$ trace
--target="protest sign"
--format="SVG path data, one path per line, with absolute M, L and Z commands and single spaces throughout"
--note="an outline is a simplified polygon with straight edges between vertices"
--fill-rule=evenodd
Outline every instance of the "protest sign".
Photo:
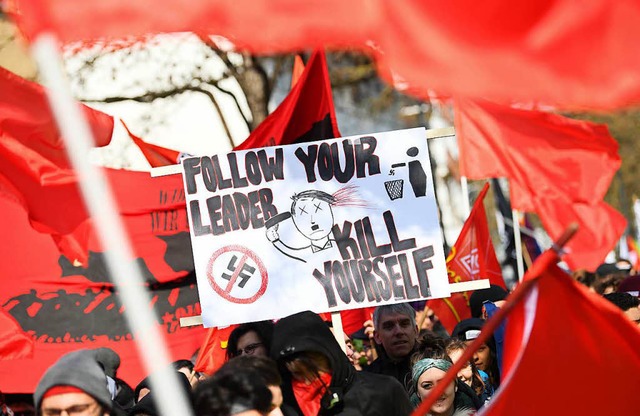
M 446 297 L 450 294 L 424 128 L 406 130 L 233 152 L 218 155 L 188 158 L 181 161 L 197 280 L 205 328 L 266 319 L 276 319 L 304 310 L 327 312 L 430 298 Z

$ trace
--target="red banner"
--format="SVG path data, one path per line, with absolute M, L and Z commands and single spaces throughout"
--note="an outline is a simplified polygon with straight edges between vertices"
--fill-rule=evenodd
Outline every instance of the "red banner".
M 433 90 L 441 94 L 472 97 L 483 97 L 499 101 L 533 101 L 562 106 L 610 109 L 640 102 L 640 55 L 633 53 L 640 35 L 640 9 L 634 0 L 592 0 L 585 4 L 571 0 L 545 0 L 519 3 L 517 8 L 508 0 L 472 1 L 403 0 L 399 1 L 369 0 L 308 0 L 302 8 L 297 0 L 192 0 L 186 8 L 183 0 L 165 0 L 159 8 L 155 0 L 102 0 L 97 4 L 83 0 L 12 0 L 7 8 L 16 15 L 22 29 L 29 37 L 51 30 L 65 42 L 121 39 L 155 33 L 180 32 L 208 33 L 225 37 L 242 49 L 260 54 L 290 52 L 322 46 L 356 49 L 375 56 L 378 68 L 388 80 L 414 94 L 425 97 Z
M 107 272 L 103 255 L 88 220 L 77 231 L 85 233 L 89 251 L 88 263 L 78 266 L 60 254 L 50 237 L 35 231 L 29 225 L 24 209 L 13 201 L 0 197 L 0 228 L 4 231 L 0 246 L 0 257 L 6 260 L 0 266 L 1 285 L 0 304 L 35 342 L 32 358 L 0 361 L 0 377 L 4 393 L 32 392 L 45 369 L 66 352 L 82 348 L 111 347 L 121 356 L 122 362 L 118 376 L 134 386 L 146 376 L 129 329 L 124 320 L 122 304 Z M 124 204 L 123 218 L 132 241 L 136 260 L 141 268 L 152 297 L 149 307 L 154 309 L 159 327 L 164 335 L 173 359 L 189 359 L 200 346 L 206 333 L 202 328 L 180 328 L 178 318 L 201 314 L 193 266 L 181 178 L 177 175 L 151 179 L 148 173 L 106 170 L 119 198 L 127 196 L 128 205 Z
M 576 235 L 567 245 L 567 255 L 563 258 L 571 268 L 594 270 L 615 245 L 627 224 L 623 216 L 605 203 L 603 199 L 621 162 L 617 143 L 610 135 L 606 126 L 567 118 L 556 114 L 518 109 L 484 101 L 456 100 L 456 130 L 460 152 L 461 173 L 471 179 L 481 179 L 491 177 L 509 177 L 512 207 L 522 211 L 533 211 L 537 213 L 550 237 L 556 240 L 570 223 L 577 222 L 580 227 Z
M 454 283 L 483 279 L 489 279 L 489 283 L 505 287 L 500 264 L 497 259 L 489 231 L 483 201 L 489 187 L 487 182 L 479 194 L 469 215 L 447 259 L 449 282 Z M 451 333 L 458 322 L 471 317 L 468 292 L 453 293 L 449 298 L 429 300 L 429 307 L 433 309 L 447 331 Z
M 593 415 L 599 414 L 628 415 L 637 413 L 636 393 L 640 384 L 640 331 L 616 306 L 572 280 L 572 278 L 553 264 L 539 278 L 536 289 L 512 311 L 508 318 L 504 348 L 503 375 L 500 387 L 483 414 L 490 415 L 521 415 L 560 414 Z M 551 395 L 544 400 L 532 399 L 532 380 L 540 380 L 546 391 L 563 392 L 558 395 Z M 595 379 L 611 381 L 601 384 L 589 394 L 585 394 L 584 387 L 575 380 Z

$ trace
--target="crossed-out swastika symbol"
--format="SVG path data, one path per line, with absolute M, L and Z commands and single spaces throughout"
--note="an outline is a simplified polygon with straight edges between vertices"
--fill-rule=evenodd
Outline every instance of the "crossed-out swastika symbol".
M 227 273 L 222 273 L 222 278 L 229 281 L 229 282 L 225 290 L 228 294 L 230 292 L 238 278 L 240 278 L 240 283 L 237 285 L 241 288 L 244 288 L 250 277 L 252 277 L 256 270 L 256 268 L 251 266 L 246 263 L 248 256 L 244 255 L 241 259 L 239 265 L 236 265 L 238 258 L 236 255 L 233 255 L 227 266 L 227 270 L 232 273 L 231 275 Z
M 268 274 L 266 268 L 257 254 L 244 246 L 236 245 L 231 245 L 220 248 L 213 253 L 207 265 L 207 279 L 212 289 L 221 297 L 233 303 L 246 304 L 252 303 L 262 296 L 266 290 L 268 281 Z M 256 283 L 246 286 L 256 274 L 257 270 L 260 279 L 259 284 Z M 232 294 L 234 287 L 241 289 L 241 292 L 236 291 Z M 221 285 L 220 279 L 226 281 L 226 284 Z

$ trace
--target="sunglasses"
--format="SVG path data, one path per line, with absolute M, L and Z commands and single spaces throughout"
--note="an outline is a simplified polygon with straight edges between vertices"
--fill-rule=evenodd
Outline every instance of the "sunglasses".
M 252 355 L 256 350 L 258 348 L 263 345 L 265 345 L 261 342 L 257 342 L 259 343 L 254 343 L 250 344 L 246 347 L 243 349 L 239 349 L 234 352 L 234 358 L 243 354 Z

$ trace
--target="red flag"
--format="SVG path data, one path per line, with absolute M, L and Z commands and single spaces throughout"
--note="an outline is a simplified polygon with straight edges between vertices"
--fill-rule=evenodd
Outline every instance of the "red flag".
M 503 376 L 500 388 L 482 414 L 487 415 L 517 415 L 564 414 L 587 415 L 605 414 L 620 415 L 635 414 L 637 410 L 636 394 L 640 385 L 640 332 L 618 308 L 594 293 L 588 291 L 556 266 L 552 265 L 542 272 L 537 285 L 524 301 L 517 305 L 508 318 L 504 348 Z M 537 380 L 544 385 L 544 391 L 559 393 L 550 395 L 544 400 L 532 399 L 532 380 Z M 584 386 L 575 380 L 608 380 L 585 395 Z
M 123 121 L 123 125 L 133 142 L 137 145 L 149 163 L 152 168 L 178 164 L 181 153 L 177 151 L 152 144 L 146 142 L 131 132 Z
M 557 239 L 567 225 L 572 222 L 578 222 L 580 226 L 577 234 L 568 244 L 565 259 L 572 269 L 585 268 L 594 271 L 618 240 L 626 225 L 625 218 L 602 201 L 614 175 L 621 163 L 618 153 L 618 144 L 609 134 L 606 126 L 571 119 L 550 113 L 517 109 L 487 102 L 456 100 L 456 128 L 460 152 L 461 173 L 472 179 L 504 176 L 510 179 L 512 206 L 523 211 L 536 211 L 551 238 Z
M 351 335 L 359 330 L 363 327 L 364 322 L 372 319 L 372 315 L 375 307 L 370 307 L 366 308 L 363 308 L 347 310 L 340 311 L 343 327 L 344 333 L 350 336 Z
M 0 198 L 0 228 L 4 236 L 0 241 L 0 268 L 0 304 L 4 309 L 34 341 L 33 356 L 0 361 L 0 378 L 3 392 L 19 393 L 33 391 L 44 371 L 64 353 L 82 348 L 110 347 L 119 353 L 122 363 L 117 376 L 134 386 L 147 375 L 123 314 L 123 307 L 106 267 L 104 254 L 88 226 L 89 257 L 87 263 L 79 267 L 72 264 L 72 260 L 61 255 L 49 236 L 37 232 L 30 227 L 24 209 L 13 201 Z M 172 202 L 183 188 L 180 175 L 174 175 L 152 178 L 145 172 L 113 171 L 119 175 L 110 178 L 113 184 L 130 184 L 128 188 L 113 186 L 128 194 L 132 200 L 124 220 L 131 239 L 136 260 L 143 272 L 151 297 L 149 308 L 153 308 L 157 321 L 158 329 L 165 339 L 172 360 L 189 359 L 201 345 L 206 332 L 202 327 L 179 327 L 180 317 L 194 316 L 201 313 L 193 264 L 185 205 L 171 210 Z M 150 198 L 147 204 L 142 203 L 143 197 Z
M 12 193 L 12 198 L 17 198 L 27 209 L 32 226 L 38 231 L 51 234 L 60 240 L 63 236 L 72 232 L 88 217 L 79 194 L 74 173 L 70 166 L 65 150 L 43 88 L 37 84 L 27 81 L 0 67 L 0 179 L 3 183 L 4 193 Z M 97 146 L 104 146 L 110 142 L 113 129 L 113 119 L 109 116 L 86 106 L 82 106 L 93 132 Z M 72 245 L 63 243 L 60 245 L 67 249 Z
M 484 279 L 489 279 L 490 283 L 505 288 L 501 268 L 496 256 L 486 220 L 486 215 L 483 202 L 489 187 L 487 182 L 479 194 L 469 215 L 446 261 L 450 283 Z M 445 328 L 450 334 L 459 321 L 472 317 L 469 305 L 469 295 L 466 291 L 452 294 L 449 298 L 429 300 L 429 307 L 433 309 Z
M 302 75 L 304 71 L 304 63 L 300 55 L 296 55 L 294 59 L 294 63 L 292 71 L 291 84 L 291 88 L 293 88 L 298 81 Z
M 231 333 L 238 325 L 232 325 L 224 328 L 219 328 L 213 327 L 209 328 L 206 336 L 199 351 L 197 360 L 194 367 L 194 371 L 203 372 L 210 375 L 216 372 L 226 361 L 226 352 L 228 340 Z
M 339 137 L 330 83 L 325 56 L 323 50 L 318 50 L 313 53 L 300 78 L 283 102 L 254 130 L 246 140 L 233 150 L 240 150 L 277 145 L 283 145 Z
M 21 329 L 18 323 L 0 306 L 0 360 L 11 360 L 31 357 L 33 353 L 33 339 Z
M 375 56 L 387 80 L 403 86 L 410 92 L 426 97 L 431 89 L 442 94 L 492 98 L 501 101 L 534 101 L 576 107 L 614 108 L 640 102 L 640 55 L 632 53 L 640 36 L 640 10 L 634 0 L 590 0 L 587 5 L 570 0 L 553 0 L 526 2 L 515 7 L 506 0 L 483 2 L 464 0 L 445 2 L 433 0 L 376 1 L 366 0 L 329 0 L 305 2 L 304 8 L 295 0 L 192 0 L 186 8 L 182 0 L 165 0 L 159 8 L 154 0 L 103 0 L 97 8 L 93 2 L 78 0 L 14 0 L 9 3 L 28 37 L 51 31 L 67 42 L 102 39 L 119 39 L 153 33 L 186 32 L 217 34 L 232 41 L 239 49 L 261 54 L 291 52 L 323 45 L 359 50 Z

